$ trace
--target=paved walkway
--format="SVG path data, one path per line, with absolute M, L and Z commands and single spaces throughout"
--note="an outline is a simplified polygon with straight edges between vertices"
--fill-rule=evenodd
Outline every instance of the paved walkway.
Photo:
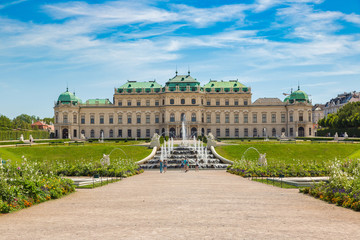
M 282 189 L 255 182 L 221 171 L 208 171 L 183 173 L 179 171 L 170 171 L 165 174 L 160 174 L 154 171 L 148 171 L 143 174 L 126 179 L 120 182 L 111 184 L 104 187 L 91 190 L 81 190 L 65 198 L 48 202 L 11 214 L 0 216 L 0 239 L 146 239 L 359 239 L 360 233 L 360 213 L 335 206 L 299 193 L 297 189 Z

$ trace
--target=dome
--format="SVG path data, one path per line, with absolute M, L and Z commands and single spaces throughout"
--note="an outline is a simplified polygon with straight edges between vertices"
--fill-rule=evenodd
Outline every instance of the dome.
M 288 99 L 289 99 L 290 104 L 291 103 L 298 102 L 307 102 L 308 104 L 309 100 L 308 95 L 303 91 L 298 88 L 298 90 L 291 93 L 291 94 Z
M 58 98 L 57 104 L 61 104 L 59 103 L 65 104 L 69 104 L 71 103 L 75 105 L 79 103 L 82 103 L 81 99 L 75 96 L 75 94 L 68 91 L 68 89 L 67 88 L 66 92 L 60 94 L 60 96 Z
M 287 102 L 289 100 L 290 96 L 289 94 L 288 96 L 286 96 L 283 102 Z

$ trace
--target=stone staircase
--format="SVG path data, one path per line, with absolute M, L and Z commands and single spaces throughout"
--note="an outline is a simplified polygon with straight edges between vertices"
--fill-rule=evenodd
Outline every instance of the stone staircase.
M 170 155 L 166 158 L 168 165 L 168 169 L 172 169 L 181 168 L 181 164 L 185 158 L 189 161 L 189 168 L 195 168 L 195 162 L 197 157 L 197 153 L 190 147 L 174 147 L 174 148 Z M 230 165 L 223 163 L 212 154 L 210 150 L 206 149 L 207 153 L 207 158 L 203 159 L 199 158 L 198 163 L 199 161 L 199 169 L 226 169 L 226 167 Z M 159 168 L 160 163 L 161 151 L 158 151 L 154 157 L 154 158 L 145 163 L 140 165 L 141 168 L 146 169 L 154 169 Z

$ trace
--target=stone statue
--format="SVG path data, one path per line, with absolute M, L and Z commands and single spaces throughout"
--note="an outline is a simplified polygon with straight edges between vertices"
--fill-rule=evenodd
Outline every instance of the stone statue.
M 29 139 L 30 143 L 34 142 L 34 140 L 31 134 L 29 137 Z
M 216 142 L 215 138 L 211 132 L 206 136 L 207 140 L 207 148 L 210 149 L 212 145 L 214 147 L 216 146 Z
M 267 164 L 266 153 L 262 154 L 259 154 L 260 156 L 258 160 L 259 165 L 263 166 L 267 166 Z
M 82 140 L 86 140 L 86 138 L 84 134 L 81 134 L 80 137 Z
M 23 134 L 21 134 L 20 139 L 20 141 L 24 142 L 24 138 Z
M 151 141 L 150 146 L 150 148 L 158 147 L 159 149 L 160 145 L 160 136 L 156 133 L 154 133 L 154 134 Z
M 336 132 L 334 136 L 334 141 L 338 141 L 338 133 Z
M 348 135 L 346 131 L 344 134 L 344 139 L 348 139 Z
M 108 165 L 110 165 L 110 155 L 103 154 L 103 156 L 101 160 L 100 161 L 103 166 Z
M 281 139 L 285 139 L 286 138 L 285 133 L 286 132 L 282 132 L 280 137 Z

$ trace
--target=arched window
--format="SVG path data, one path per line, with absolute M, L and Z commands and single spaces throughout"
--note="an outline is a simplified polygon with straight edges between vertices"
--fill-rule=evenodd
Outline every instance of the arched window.
M 192 104 L 196 104 L 196 99 L 192 99 Z
M 274 127 L 272 130 L 272 136 L 275 137 L 276 137 L 276 129 Z
M 191 120 L 192 122 L 196 122 L 196 113 L 192 113 Z
M 285 133 L 285 128 L 282 128 L 281 131 L 283 133 Z
M 170 104 L 174 104 L 174 99 L 170 99 Z
M 253 137 L 257 137 L 258 133 L 257 135 L 257 129 L 255 127 L 253 130 Z
M 112 138 L 113 136 L 113 132 L 112 128 L 109 132 L 109 137 Z
M 92 128 L 90 135 L 91 138 L 94 138 L 95 136 L 95 132 Z
M 170 115 L 170 122 L 175 122 L 175 115 L 176 114 L 172 113 Z
M 181 104 L 185 104 L 185 99 L 181 99 Z

